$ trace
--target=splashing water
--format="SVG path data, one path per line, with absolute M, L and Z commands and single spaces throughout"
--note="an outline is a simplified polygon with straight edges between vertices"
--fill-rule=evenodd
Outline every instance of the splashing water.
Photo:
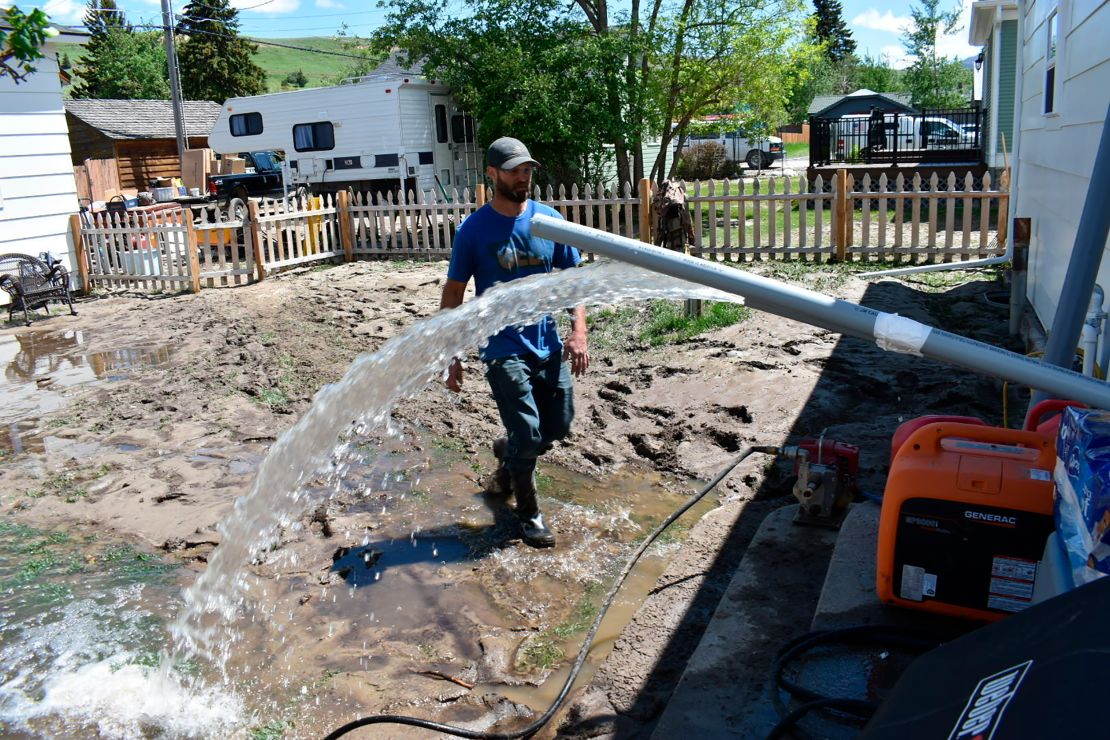
M 299 421 L 276 441 L 261 466 L 250 491 L 235 502 L 233 513 L 219 526 L 223 542 L 214 552 L 205 571 L 184 594 L 185 607 L 172 627 L 177 655 L 198 654 L 224 667 L 238 638 L 233 624 L 240 609 L 248 603 L 251 581 L 245 567 L 276 541 L 278 529 L 340 489 L 352 444 L 340 437 L 352 431 L 359 436 L 389 427 L 391 411 L 398 402 L 440 379 L 452 357 L 462 356 L 505 326 L 530 323 L 549 313 L 579 305 L 659 298 L 693 298 L 737 302 L 737 296 L 620 263 L 600 262 L 587 267 L 525 278 L 495 287 L 480 297 L 416 323 L 406 332 L 386 342 L 378 351 L 358 357 L 340 382 L 324 387 Z M 328 485 L 308 485 L 322 478 Z

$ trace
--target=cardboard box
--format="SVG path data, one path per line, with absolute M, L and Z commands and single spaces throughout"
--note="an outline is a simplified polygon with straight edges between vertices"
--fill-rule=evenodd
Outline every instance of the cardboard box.
M 208 175 L 216 171 L 211 168 L 212 156 L 211 149 L 191 149 L 185 151 L 182 160 L 182 185 L 187 188 L 197 188 L 206 192 Z

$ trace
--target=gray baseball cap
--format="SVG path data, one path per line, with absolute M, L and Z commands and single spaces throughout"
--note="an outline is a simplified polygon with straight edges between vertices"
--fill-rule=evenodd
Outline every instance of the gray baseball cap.
M 524 163 L 541 164 L 532 158 L 526 146 L 519 140 L 509 137 L 501 137 L 493 142 L 487 150 L 487 165 L 504 170 L 511 170 Z

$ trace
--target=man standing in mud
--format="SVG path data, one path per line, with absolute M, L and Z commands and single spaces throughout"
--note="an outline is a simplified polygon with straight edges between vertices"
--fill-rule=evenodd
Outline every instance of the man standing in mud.
M 567 437 L 574 414 L 572 374 L 583 375 L 589 364 L 584 306 L 572 309 L 572 331 L 564 344 L 559 337 L 554 318 L 548 315 L 536 324 L 507 327 L 491 338 L 480 354 L 506 434 L 492 445 L 499 464 L 489 492 L 514 496 L 524 542 L 534 547 L 553 547 L 556 539 L 539 510 L 534 475 L 537 458 L 550 449 L 554 442 Z M 466 285 L 473 276 L 477 295 L 498 283 L 578 265 L 582 259 L 575 248 L 531 235 L 531 217 L 537 213 L 560 218 L 555 210 L 529 199 L 533 169 L 538 165 L 522 142 L 505 136 L 493 142 L 488 149 L 486 174 L 494 186 L 494 198 L 464 221 L 454 237 L 451 260 L 441 299 L 441 308 L 452 309 L 462 304 Z M 452 390 L 460 391 L 464 368 L 457 357 L 449 368 L 445 384 Z

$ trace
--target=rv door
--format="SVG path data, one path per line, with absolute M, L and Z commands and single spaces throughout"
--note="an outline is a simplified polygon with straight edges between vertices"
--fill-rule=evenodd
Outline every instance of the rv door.
M 452 146 L 450 141 L 449 108 L 449 96 L 445 94 L 431 94 L 434 139 L 433 146 L 434 170 L 439 182 L 437 188 L 444 188 L 440 193 L 444 198 L 448 197 L 452 183 L 453 157 Z

